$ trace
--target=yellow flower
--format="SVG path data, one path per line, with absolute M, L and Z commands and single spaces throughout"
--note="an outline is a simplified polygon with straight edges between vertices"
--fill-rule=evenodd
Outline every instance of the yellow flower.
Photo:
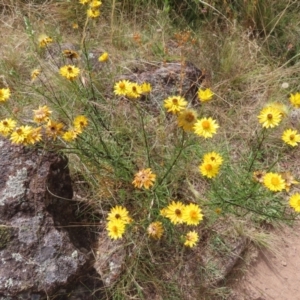
M 91 1 L 89 0 L 79 0 L 79 3 L 85 5 L 83 4 L 87 4 Z
M 210 153 L 206 153 L 203 157 L 203 160 L 204 162 L 214 164 L 219 166 L 223 163 L 223 159 L 222 156 L 215 152 L 208 152 Z
M 282 115 L 280 110 L 276 108 L 271 106 L 262 109 L 258 117 L 259 121 L 259 123 L 261 123 L 264 128 L 272 128 L 276 126 L 278 126 L 282 119 Z
M 188 225 L 198 225 L 203 218 L 203 214 L 200 212 L 202 211 L 200 207 L 198 205 L 191 203 L 190 204 L 185 206 L 183 213 L 183 221 Z
M 71 142 L 75 140 L 80 132 L 78 130 L 74 129 L 69 129 L 69 130 L 65 132 L 62 136 L 63 139 L 67 142 Z
M 77 78 L 80 72 L 80 69 L 72 65 L 66 65 L 60 68 L 60 73 L 61 75 L 69 80 L 73 80 Z
M 132 182 L 133 186 L 137 188 L 142 188 L 143 186 L 147 189 L 149 189 L 154 184 L 156 177 L 156 175 L 152 173 L 151 168 L 146 168 L 148 169 L 143 169 L 136 173 L 135 176 L 134 180 Z
M 102 4 L 102 2 L 97 0 L 92 0 L 89 4 L 90 8 L 99 8 Z
M 115 82 L 114 89 L 114 94 L 119 95 L 126 95 L 130 85 L 130 82 L 127 80 L 122 80 L 120 81 L 116 83 Z
M 48 36 L 45 34 L 41 34 L 38 38 L 39 46 L 42 48 L 46 47 L 49 44 L 53 42 L 52 38 Z
M 24 142 L 24 145 L 33 144 L 42 140 L 41 127 L 36 127 L 38 128 L 32 128 L 30 132 L 28 134 Z
M 210 100 L 211 100 L 214 94 L 209 88 L 208 88 L 204 90 L 200 89 L 198 91 L 198 97 L 201 102 L 206 102 Z
M 142 93 L 143 94 L 149 94 L 151 92 L 152 88 L 150 84 L 150 83 L 145 82 L 140 85 Z
M 73 29 L 78 29 L 79 27 L 78 23 L 73 23 L 72 26 Z
M 167 110 L 167 112 L 172 112 L 170 113 L 176 114 L 181 111 L 185 109 L 188 103 L 183 97 L 179 96 L 171 96 L 164 100 L 164 106 Z
M 75 51 L 71 50 L 63 50 L 63 53 L 64 57 L 68 58 L 72 60 L 74 59 L 78 59 L 79 58 L 79 54 Z
M 39 76 L 41 71 L 38 69 L 34 69 L 31 73 L 31 80 L 33 81 Z
M 52 111 L 49 110 L 48 106 L 44 105 L 46 106 L 39 106 L 37 110 L 33 110 L 34 114 L 33 121 L 34 119 L 34 122 L 39 124 L 40 123 L 45 122 L 49 120 L 49 116 L 51 115 Z
M 131 222 L 131 218 L 129 217 L 129 213 L 126 208 L 125 208 L 121 206 L 116 206 L 114 207 L 113 207 L 108 215 L 107 220 L 110 221 L 119 220 L 123 222 L 125 223 L 123 224 L 127 224 Z
M 7 136 L 11 133 L 16 126 L 16 121 L 10 118 L 6 118 L 6 119 L 0 121 L 0 134 L 6 137 Z
M 13 144 L 25 144 L 26 142 L 27 137 L 30 132 L 31 132 L 32 128 L 33 127 L 29 126 L 25 125 L 27 126 L 21 126 L 16 129 L 11 135 L 10 139 Z
M 203 118 L 197 121 L 194 126 L 194 131 L 196 134 L 205 138 L 211 138 L 216 132 L 219 127 L 220 126 L 216 123 L 217 122 L 210 117 L 208 118 Z
M 186 234 L 185 239 L 184 245 L 188 247 L 192 247 L 191 248 L 195 246 L 199 239 L 198 233 L 195 231 L 191 231 Z
M 284 180 L 285 182 L 285 188 L 288 193 L 290 189 L 290 188 L 292 184 L 299 184 L 300 182 L 296 181 L 293 176 L 290 172 L 281 172 L 280 174 Z
M 155 239 L 160 239 L 163 234 L 164 230 L 161 222 L 157 221 L 158 222 L 153 222 L 148 226 L 147 231 L 150 237 L 151 237 Z
M 298 92 L 294 94 L 291 94 L 289 100 L 290 98 L 290 103 L 296 108 L 300 108 L 300 93 Z
M 56 140 L 57 137 L 62 135 L 63 133 L 62 128 L 63 130 L 64 124 L 56 122 L 52 120 L 49 120 L 46 125 L 46 132 L 47 136 L 55 140 Z
M 122 238 L 123 235 L 125 231 L 125 223 L 121 220 L 114 220 L 108 222 L 106 228 L 108 232 L 108 236 L 112 239 L 117 239 Z
M 126 95 L 128 98 L 135 99 L 140 97 L 142 93 L 142 90 L 140 85 L 136 83 L 132 82 L 130 82 L 128 87 Z
M 181 112 L 180 112 L 177 118 L 178 124 L 178 126 L 183 128 L 184 131 L 193 131 L 194 126 L 197 120 L 197 111 L 187 109 Z
M 259 171 L 254 171 L 253 174 L 253 180 L 260 183 L 263 183 L 264 179 L 264 177 L 266 173 L 265 171 L 257 170 Z
M 99 61 L 100 62 L 104 62 L 108 60 L 109 56 L 107 52 L 104 52 L 101 56 L 100 55 L 98 59 Z
M 3 88 L 1 89 L 0 90 L 0 102 L 4 102 L 9 99 L 9 98 L 11 94 L 10 89 L 8 88 Z
M 79 133 L 81 133 L 84 128 L 88 125 L 88 119 L 83 115 L 80 115 L 76 116 L 73 122 L 73 124 L 75 128 L 78 132 Z
M 199 166 L 199 170 L 202 175 L 209 178 L 212 178 L 217 176 L 219 172 L 219 165 L 218 165 L 214 163 L 208 162 L 204 162 Z
M 297 194 L 292 195 L 289 200 L 289 203 L 292 208 L 297 212 L 300 212 L 300 195 L 299 193 L 295 193 Z
M 183 214 L 185 207 L 185 206 L 182 202 L 178 202 L 172 201 L 166 208 L 161 211 L 161 214 L 165 217 L 166 217 L 174 224 L 180 224 L 184 222 L 183 218 Z
M 286 117 L 288 114 L 288 110 L 287 106 L 279 102 L 272 102 L 274 103 L 269 103 L 264 107 L 271 107 L 276 109 L 279 110 L 282 117 Z
M 97 8 L 89 8 L 87 11 L 87 16 L 90 18 L 96 18 L 100 16 L 100 10 Z
M 282 139 L 285 143 L 293 147 L 297 146 L 300 141 L 300 135 L 297 130 L 288 129 L 283 132 Z
M 270 190 L 275 192 L 278 191 L 283 191 L 281 190 L 285 189 L 285 182 L 281 175 L 276 173 L 273 173 L 269 172 L 271 173 L 266 173 L 264 177 L 263 178 L 263 182 L 266 187 Z

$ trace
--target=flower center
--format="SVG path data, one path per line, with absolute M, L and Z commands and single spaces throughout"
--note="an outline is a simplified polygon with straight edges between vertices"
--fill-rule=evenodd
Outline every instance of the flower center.
M 115 217 L 116 219 L 120 219 L 122 217 L 118 214 L 116 214 Z
M 18 135 L 22 135 L 23 133 L 22 129 L 18 128 L 20 129 L 17 129 L 16 131 Z
M 125 85 L 122 81 L 119 85 L 120 90 L 121 89 L 124 89 L 125 87 Z
M 195 211 L 191 211 L 190 213 L 190 217 L 193 219 L 195 219 L 197 216 L 197 212 Z
M 71 73 L 73 72 L 73 68 L 72 67 L 68 67 L 68 72 Z
M 185 120 L 187 122 L 188 122 L 192 123 L 195 119 L 194 115 L 191 113 L 190 113 L 186 115 Z
M 209 129 L 210 125 L 209 121 L 206 120 L 202 122 L 202 125 L 203 129 Z
M 8 126 L 8 122 L 7 121 L 3 121 L 3 125 L 6 126 Z
M 178 105 L 178 99 L 177 98 L 173 98 L 172 101 L 174 105 Z
M 294 141 L 293 140 L 295 139 L 295 135 L 293 134 L 290 135 L 290 140 Z
M 278 178 L 277 177 L 273 177 L 271 180 L 271 183 L 275 186 L 279 185 L 280 182 Z
M 206 171 L 211 171 L 212 169 L 212 165 L 210 164 L 206 164 L 205 167 Z
M 176 209 L 175 212 L 176 216 L 180 217 L 181 215 L 181 210 L 180 209 Z
M 268 121 L 269 120 L 272 120 L 273 118 L 273 116 L 270 112 L 267 116 Z
M 135 86 L 133 86 L 132 89 L 133 92 L 137 92 L 137 87 Z

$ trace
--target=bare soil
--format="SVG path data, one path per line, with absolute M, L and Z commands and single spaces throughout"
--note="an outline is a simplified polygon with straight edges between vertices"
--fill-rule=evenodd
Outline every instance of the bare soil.
M 285 226 L 279 229 L 277 229 L 272 233 L 274 236 L 274 242 L 269 250 L 262 249 L 255 260 L 240 278 L 235 280 L 232 297 L 229 299 L 236 300 L 300 300 L 300 228 L 300 222 L 296 222 L 293 227 Z

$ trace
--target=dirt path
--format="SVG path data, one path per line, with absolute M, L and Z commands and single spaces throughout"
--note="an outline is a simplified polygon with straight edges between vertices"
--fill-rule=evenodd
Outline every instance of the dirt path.
M 236 283 L 233 289 L 234 296 L 230 299 L 239 300 L 300 300 L 300 221 L 293 228 L 285 227 L 281 229 L 277 229 L 274 233 L 275 241 L 270 251 L 263 250 L 259 254 L 255 263 L 250 266 L 244 275 Z

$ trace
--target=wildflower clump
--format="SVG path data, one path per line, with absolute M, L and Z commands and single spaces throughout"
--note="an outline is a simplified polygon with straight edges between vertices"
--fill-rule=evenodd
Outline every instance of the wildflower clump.
M 149 94 L 150 93 L 152 88 L 150 84 L 146 82 L 144 82 L 141 84 L 136 83 L 128 80 L 122 80 L 117 82 L 116 82 L 114 86 L 114 94 L 120 96 L 124 96 L 130 99 L 135 99 L 139 98 L 143 95 Z
M 136 173 L 132 182 L 132 183 L 134 186 L 135 187 L 141 189 L 139 188 L 145 187 L 143 188 L 148 189 L 155 184 L 156 174 L 152 174 L 151 168 L 143 169 Z
M 113 207 L 109 213 L 107 217 L 107 224 L 106 228 L 108 232 L 108 236 L 112 239 L 117 239 L 122 238 L 125 231 L 125 226 L 131 222 L 133 220 L 129 217 L 129 213 L 126 208 L 116 205 L 118 206 Z
M 215 152 L 211 152 L 206 154 L 203 156 L 203 161 L 201 165 L 199 166 L 199 170 L 202 175 L 209 178 L 213 178 L 217 176 L 219 172 L 219 169 L 223 162 L 223 160 L 222 156 Z

